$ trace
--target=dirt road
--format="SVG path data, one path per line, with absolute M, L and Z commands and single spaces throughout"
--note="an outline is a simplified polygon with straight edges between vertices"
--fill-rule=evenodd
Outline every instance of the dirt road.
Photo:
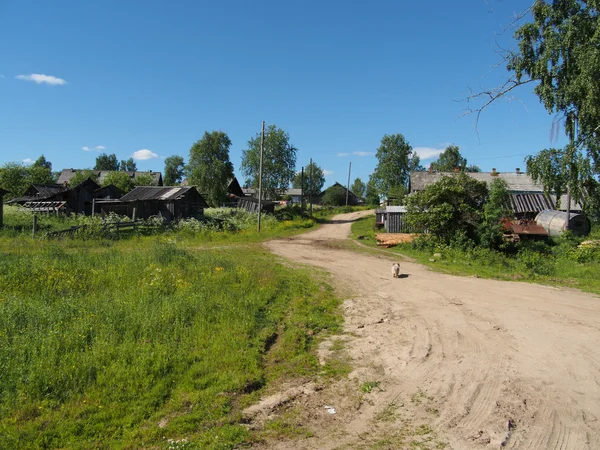
M 293 407 L 299 423 L 313 432 L 313 437 L 274 443 L 268 448 L 323 449 L 345 448 L 554 449 L 600 449 L 600 298 L 576 291 L 516 282 L 505 282 L 439 274 L 417 264 L 401 262 L 402 279 L 391 278 L 391 260 L 384 255 L 376 257 L 328 247 L 322 243 L 347 238 L 352 220 L 365 212 L 342 215 L 313 232 L 290 239 L 273 241 L 267 244 L 272 252 L 297 262 L 321 267 L 331 273 L 332 281 L 344 297 L 345 330 L 342 336 L 324 344 L 320 351 L 325 358 L 330 349 L 342 347 L 349 357 L 353 370 L 348 379 L 294 396 Z

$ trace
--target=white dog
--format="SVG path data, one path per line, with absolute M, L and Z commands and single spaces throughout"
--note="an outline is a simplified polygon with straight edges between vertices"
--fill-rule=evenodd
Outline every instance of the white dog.
M 400 272 L 400 267 L 399 263 L 394 263 L 392 266 L 392 274 L 393 278 L 399 278 Z

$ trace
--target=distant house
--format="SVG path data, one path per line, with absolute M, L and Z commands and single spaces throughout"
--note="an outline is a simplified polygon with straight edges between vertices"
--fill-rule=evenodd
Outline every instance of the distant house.
M 258 204 L 258 199 L 254 197 L 246 197 L 242 199 L 238 199 L 237 207 L 245 210 L 251 212 L 255 212 L 257 213 L 259 209 Z M 274 213 L 275 207 L 276 205 L 280 205 L 278 201 L 271 201 L 262 199 L 261 204 L 261 208 L 260 208 L 262 212 Z
M 302 189 L 296 188 L 287 188 L 289 189 L 279 191 L 279 197 L 289 196 L 292 203 L 300 203 L 302 200 Z M 252 188 L 242 188 L 243 192 L 246 197 L 257 197 L 258 189 Z M 274 200 L 273 198 L 269 200 Z
M 156 186 L 163 186 L 162 176 L 161 172 L 157 172 L 149 171 L 145 172 L 135 171 L 129 171 L 125 172 L 135 181 L 135 179 L 141 176 L 146 176 L 150 175 L 152 178 L 152 184 Z M 70 183 L 71 179 L 75 176 L 77 172 L 78 172 L 84 169 L 63 169 L 57 181 L 58 184 Z M 97 178 L 97 182 L 101 185 L 104 185 L 104 180 L 107 175 L 114 171 L 96 170 L 91 170 Z
M 95 202 L 95 211 L 104 215 L 112 212 L 135 219 L 144 219 L 154 216 L 162 217 L 167 222 L 182 218 L 198 218 L 202 216 L 204 209 L 208 207 L 204 199 L 193 186 L 158 187 L 154 186 L 141 186 L 135 188 L 118 200 L 99 200 Z
M 226 206 L 236 206 L 237 203 L 237 199 L 245 197 L 244 191 L 235 176 L 227 181 L 227 195 L 230 201 Z M 190 186 L 188 179 L 184 179 L 179 186 Z
M 345 195 L 347 194 L 348 201 L 348 205 L 353 206 L 363 203 L 362 199 L 347 189 L 342 185 L 338 181 L 331 186 L 322 191 L 316 198 L 315 203 L 322 204 L 324 195 L 330 190 L 337 187 L 342 189 Z
M 510 194 L 509 207 L 513 212 L 516 218 L 528 218 L 533 219 L 540 212 L 546 210 L 554 210 L 567 211 L 567 195 L 561 195 L 560 207 L 557 206 L 557 196 L 553 194 L 545 194 L 543 187 L 540 183 L 536 183 L 528 174 L 522 172 L 518 169 L 514 172 L 498 172 L 494 169 L 488 173 L 465 173 L 475 180 L 487 182 L 488 186 L 496 179 L 503 179 L 506 183 Z M 457 176 L 452 172 L 445 173 L 435 172 L 410 172 L 409 190 L 410 194 L 423 191 L 432 184 L 438 181 L 444 176 Z M 571 199 L 571 212 L 582 212 L 582 205 L 575 199 Z

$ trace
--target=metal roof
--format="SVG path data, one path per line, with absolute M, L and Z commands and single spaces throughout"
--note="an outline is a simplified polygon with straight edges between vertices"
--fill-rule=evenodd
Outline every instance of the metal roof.
M 391 206 L 386 206 L 385 212 L 390 213 L 406 213 L 407 211 L 407 207 L 405 206 L 395 206 L 389 205 Z
M 176 200 L 182 198 L 190 191 L 196 189 L 191 186 L 166 187 L 148 186 L 139 186 L 123 196 L 120 200 L 123 201 L 150 200 Z

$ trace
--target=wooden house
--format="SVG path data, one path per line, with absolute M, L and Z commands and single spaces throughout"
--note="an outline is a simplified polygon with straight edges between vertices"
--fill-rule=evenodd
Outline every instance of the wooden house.
M 534 219 L 542 210 L 554 210 L 567 211 L 567 196 L 562 194 L 559 207 L 557 196 L 553 194 L 546 194 L 541 183 L 535 182 L 527 173 L 521 172 L 519 168 L 514 172 L 498 172 L 493 168 L 490 173 L 465 173 L 475 180 L 486 182 L 488 188 L 495 179 L 501 179 L 506 182 L 510 196 L 507 206 L 513 213 L 514 217 L 518 219 Z M 456 172 L 410 172 L 409 193 L 424 191 L 430 185 L 438 181 L 444 176 L 456 176 Z M 582 205 L 575 199 L 571 199 L 571 212 L 582 212 Z
M 154 186 L 138 186 L 118 200 L 97 200 L 95 210 L 105 215 L 111 212 L 134 219 L 146 219 L 153 216 L 161 217 L 167 222 L 182 218 L 198 218 L 202 216 L 204 209 L 208 207 L 204 199 L 193 186 L 160 187 Z
M 353 206 L 363 203 L 363 200 L 338 182 L 336 182 L 321 192 L 315 199 L 315 203 L 319 204 L 323 204 L 323 198 L 328 191 L 335 188 L 339 189 L 341 188 L 348 199 L 348 205 Z

